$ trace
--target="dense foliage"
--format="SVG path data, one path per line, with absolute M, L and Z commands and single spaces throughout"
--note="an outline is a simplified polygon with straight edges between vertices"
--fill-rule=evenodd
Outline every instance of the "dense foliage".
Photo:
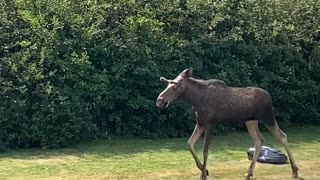
M 320 102 L 318 98 L 320 89 L 320 1 L 308 0 L 278 0 L 272 1 L 250 0 L 241 1 L 229 0 L 206 1 L 202 0 L 177 1 L 165 0 L 111 0 L 107 1 L 93 0 L 72 1 L 58 0 L 1 0 L 0 5 L 0 100 L 0 149 L 18 147 L 60 147 L 70 143 L 105 136 L 109 134 L 150 137 L 173 137 L 189 135 L 194 125 L 193 117 L 188 106 L 178 103 L 168 109 L 160 111 L 155 105 L 155 99 L 164 87 L 159 81 L 160 76 L 171 78 L 184 69 L 193 66 L 196 78 L 219 78 L 225 80 L 230 86 L 260 86 L 272 93 L 277 119 L 282 123 L 320 124 Z

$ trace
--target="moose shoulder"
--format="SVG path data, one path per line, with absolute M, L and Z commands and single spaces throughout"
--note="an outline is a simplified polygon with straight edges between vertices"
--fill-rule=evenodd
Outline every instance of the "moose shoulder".
M 223 81 L 215 79 L 207 80 L 196 79 L 192 77 L 192 68 L 188 68 L 179 74 L 175 79 L 171 80 L 161 77 L 160 80 L 168 84 L 165 90 L 159 94 L 156 104 L 159 107 L 167 107 L 173 102 L 177 100 L 181 100 L 191 105 L 196 118 L 196 125 L 193 133 L 188 141 L 188 146 L 190 151 L 193 156 L 197 166 L 201 171 L 200 179 L 206 179 L 208 174 L 206 169 L 208 150 L 211 138 L 210 130 L 219 123 L 226 124 L 234 124 L 245 123 L 249 133 L 255 145 L 255 152 L 247 174 L 245 175 L 245 179 L 249 179 L 253 174 L 254 167 L 262 147 L 263 139 L 258 127 L 258 122 L 263 123 L 283 145 L 286 150 L 290 160 L 292 171 L 292 177 L 298 177 L 298 169 L 292 156 L 287 144 L 287 140 L 286 136 L 278 126 L 275 119 L 273 112 L 272 98 L 268 92 L 258 87 L 228 87 Z M 202 164 L 195 153 L 194 146 L 195 143 L 204 132 L 205 134 L 204 139 L 205 141 L 203 150 L 204 162 Z

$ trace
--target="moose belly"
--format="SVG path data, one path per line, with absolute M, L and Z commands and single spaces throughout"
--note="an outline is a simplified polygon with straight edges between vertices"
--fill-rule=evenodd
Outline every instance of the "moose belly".
M 239 117 L 237 118 L 235 117 L 231 118 L 224 119 L 219 121 L 218 124 L 220 124 L 228 126 L 238 126 L 238 125 L 243 123 L 247 121 L 254 120 L 255 120 L 254 117 L 247 117 L 245 118 L 241 117 L 243 118 Z
M 218 123 L 221 124 L 231 126 L 235 126 L 250 120 L 257 120 L 256 117 L 254 117 L 253 113 L 251 113 L 247 111 L 248 112 L 230 112 L 225 114 L 221 114 L 217 119 L 218 119 Z

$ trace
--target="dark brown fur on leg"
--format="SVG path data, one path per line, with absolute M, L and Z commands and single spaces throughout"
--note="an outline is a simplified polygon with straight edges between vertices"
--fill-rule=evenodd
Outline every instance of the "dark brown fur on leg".
M 208 175 L 208 170 L 206 168 L 207 165 L 208 151 L 211 140 L 210 127 L 208 127 L 205 132 L 204 140 L 203 155 L 203 160 L 204 160 L 203 164 L 203 168 L 201 174 L 201 178 L 199 179 L 206 180 Z

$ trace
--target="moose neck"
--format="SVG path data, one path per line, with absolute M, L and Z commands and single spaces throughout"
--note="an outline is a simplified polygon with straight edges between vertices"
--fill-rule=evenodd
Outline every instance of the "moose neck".
M 206 88 L 204 84 L 202 84 L 197 80 L 192 78 L 188 78 L 187 80 L 186 78 L 186 87 L 184 92 L 181 97 L 181 101 L 182 100 L 194 107 L 195 109 L 200 110 L 201 107 L 205 107 L 201 105 L 206 102 L 205 101 L 206 98 L 207 100 L 207 93 L 205 92 L 207 88 Z

